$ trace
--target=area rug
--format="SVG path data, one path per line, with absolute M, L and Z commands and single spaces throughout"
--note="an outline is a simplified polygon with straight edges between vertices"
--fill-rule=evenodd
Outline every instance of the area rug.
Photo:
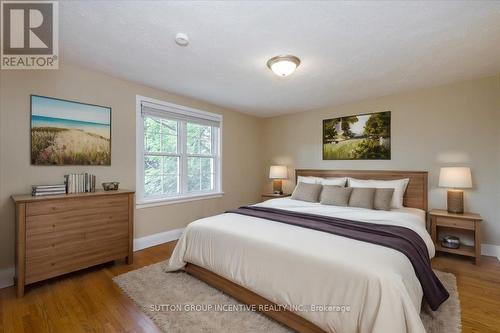
M 158 326 L 162 330 L 169 333 L 230 332 L 249 333 L 254 332 L 286 333 L 293 332 L 288 328 L 257 312 L 251 311 L 241 311 L 242 307 L 241 303 L 199 280 L 183 272 L 171 273 L 164 273 L 162 269 L 166 262 L 162 262 L 149 266 L 114 277 L 114 281 Z M 421 318 L 428 333 L 461 333 L 461 321 L 460 306 L 455 275 L 435 270 L 437 275 L 450 294 L 450 298 L 434 313 L 424 307 L 421 314 Z M 213 312 L 215 305 L 221 306 Z

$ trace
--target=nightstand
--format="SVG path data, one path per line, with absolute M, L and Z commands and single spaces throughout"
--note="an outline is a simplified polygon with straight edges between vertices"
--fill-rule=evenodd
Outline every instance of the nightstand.
M 431 210 L 429 214 L 431 219 L 431 236 L 436 248 L 436 251 L 456 254 L 474 258 L 474 261 L 476 265 L 480 263 L 481 249 L 481 239 L 480 222 L 483 220 L 479 214 L 470 213 L 458 214 L 450 213 L 445 210 Z M 441 245 L 441 242 L 438 238 L 438 233 L 440 228 L 455 229 L 468 232 L 472 234 L 474 239 L 474 246 L 468 246 L 463 244 L 457 249 L 446 248 Z
M 262 201 L 265 201 L 271 199 L 278 198 L 282 198 L 291 196 L 291 194 L 287 193 L 280 194 L 268 193 L 264 193 L 260 196 L 262 196 Z

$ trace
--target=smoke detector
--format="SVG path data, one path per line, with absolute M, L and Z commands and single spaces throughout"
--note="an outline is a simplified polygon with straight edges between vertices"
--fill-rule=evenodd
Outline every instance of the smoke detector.
M 187 35 L 183 33 L 177 33 L 175 37 L 175 42 L 180 46 L 187 46 L 189 43 L 189 39 Z

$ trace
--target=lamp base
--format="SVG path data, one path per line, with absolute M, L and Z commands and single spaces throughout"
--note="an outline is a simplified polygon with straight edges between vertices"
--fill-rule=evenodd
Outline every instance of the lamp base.
M 273 193 L 276 194 L 283 194 L 282 187 L 282 180 L 273 180 Z
M 448 190 L 447 193 L 447 200 L 448 212 L 456 214 L 463 214 L 464 212 L 464 191 L 460 190 Z

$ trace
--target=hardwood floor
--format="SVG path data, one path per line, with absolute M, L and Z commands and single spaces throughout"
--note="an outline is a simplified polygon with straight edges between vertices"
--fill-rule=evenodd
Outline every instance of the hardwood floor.
M 21 298 L 16 298 L 14 287 L 5 288 L 0 290 L 0 332 L 32 332 L 36 333 L 51 332 L 77 333 L 82 332 L 160 332 L 153 322 L 112 282 L 111 277 L 167 259 L 176 243 L 172 242 L 134 253 L 134 264 L 126 265 L 124 261 L 106 264 L 42 282 L 27 287 L 25 296 Z
M 72 332 L 160 332 L 153 322 L 125 295 L 112 283 L 112 277 L 168 258 L 176 243 L 172 242 L 134 253 L 134 265 L 127 265 L 123 262 L 110 263 L 29 286 L 23 298 L 16 298 L 14 287 L 0 289 L 0 332 Z M 453 273 L 457 276 L 462 312 L 463 332 L 500 332 L 500 262 L 493 257 L 483 257 L 480 267 L 473 265 L 471 261 L 465 258 L 444 255 L 433 259 L 433 266 L 438 269 Z
M 473 264 L 471 259 L 452 255 L 443 254 L 433 259 L 433 267 L 442 271 L 453 273 L 457 278 L 458 291 L 461 304 L 463 332 L 479 332 L 483 333 L 496 332 L 500 332 L 500 263 L 496 258 L 483 256 L 481 258 L 481 264 L 477 266 Z

